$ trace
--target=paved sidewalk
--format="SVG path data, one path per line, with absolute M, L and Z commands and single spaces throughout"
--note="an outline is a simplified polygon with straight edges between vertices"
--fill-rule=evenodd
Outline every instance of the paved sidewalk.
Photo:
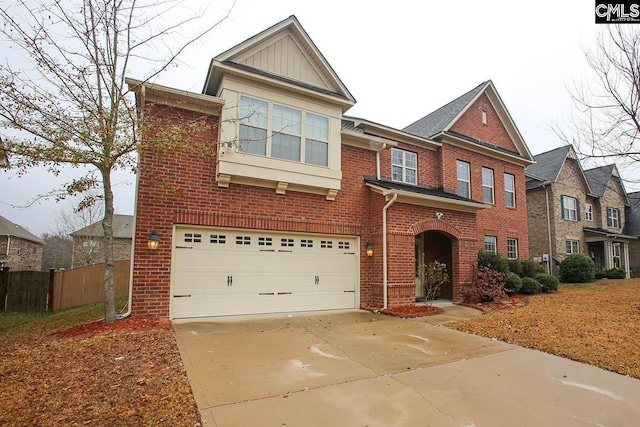
M 448 305 L 442 315 L 412 320 L 401 319 L 356 310 L 341 312 L 216 319 L 205 321 L 173 324 L 178 343 L 205 426 L 564 426 L 637 426 L 640 419 L 640 381 L 547 354 L 451 330 L 437 324 L 479 314 L 474 309 Z

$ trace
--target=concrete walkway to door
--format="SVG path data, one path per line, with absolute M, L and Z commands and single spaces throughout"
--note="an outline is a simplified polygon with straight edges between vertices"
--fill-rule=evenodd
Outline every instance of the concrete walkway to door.
M 640 419 L 640 381 L 569 360 L 512 345 L 451 330 L 437 323 L 477 314 L 474 310 L 452 305 L 443 315 L 412 320 L 406 320 L 361 311 L 331 312 L 255 317 L 229 318 L 173 324 L 178 344 L 204 424 L 209 427 L 246 426 L 517 426 L 637 426 Z

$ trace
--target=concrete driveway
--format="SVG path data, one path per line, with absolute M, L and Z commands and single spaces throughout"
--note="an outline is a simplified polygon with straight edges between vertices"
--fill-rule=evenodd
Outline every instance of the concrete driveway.
M 451 330 L 437 323 L 478 314 L 474 310 L 450 305 L 442 315 L 414 320 L 406 320 L 359 311 L 285 315 L 250 318 L 230 318 L 173 324 L 178 344 L 205 426 L 566 426 L 637 426 L 640 422 L 640 381 L 596 368 L 543 353 Z

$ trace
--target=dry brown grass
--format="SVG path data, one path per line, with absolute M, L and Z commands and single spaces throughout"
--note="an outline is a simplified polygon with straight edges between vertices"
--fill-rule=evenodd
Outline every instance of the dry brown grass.
M 492 338 L 587 363 L 622 374 L 640 378 L 640 279 L 602 281 L 588 284 L 562 284 L 558 293 L 531 296 L 529 305 L 515 310 L 494 312 L 476 318 L 449 324 L 454 329 Z

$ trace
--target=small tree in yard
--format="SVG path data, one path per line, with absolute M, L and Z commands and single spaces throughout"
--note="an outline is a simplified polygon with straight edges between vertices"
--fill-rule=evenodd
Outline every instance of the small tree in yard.
M 138 120 L 135 101 L 125 83 L 125 76 L 135 60 L 144 59 L 156 68 L 147 74 L 143 84 L 176 63 L 178 56 L 189 46 L 207 34 L 224 19 L 211 21 L 199 27 L 201 14 L 176 13 L 181 2 L 169 0 L 159 2 L 95 0 L 25 0 L 0 4 L 0 42 L 4 52 L 16 52 L 17 61 L 7 61 L 0 65 L 0 126 L 14 130 L 14 135 L 4 135 L 4 148 L 11 158 L 11 167 L 24 173 L 34 166 L 44 166 L 57 175 L 65 165 L 85 166 L 93 172 L 83 177 L 69 181 L 57 194 L 61 196 L 79 194 L 92 189 L 99 189 L 104 203 L 103 227 L 105 250 L 105 322 L 116 321 L 115 306 L 113 239 L 112 225 L 114 210 L 111 175 L 115 170 L 136 168 L 135 153 L 150 149 L 179 151 L 188 149 L 185 134 L 204 132 L 196 122 L 181 129 L 170 128 L 165 134 L 142 140 L 138 137 L 147 126 L 153 127 L 153 118 L 145 117 L 145 123 Z M 90 204 L 94 201 L 88 197 L 79 205 Z M 29 60 L 22 63 L 18 54 L 24 54 Z
M 425 266 L 422 262 L 419 268 L 419 276 L 421 281 L 425 287 L 425 305 L 431 307 L 434 301 L 440 293 L 440 289 L 442 285 L 449 282 L 449 276 L 447 272 L 447 265 L 437 260 L 434 260 Z

